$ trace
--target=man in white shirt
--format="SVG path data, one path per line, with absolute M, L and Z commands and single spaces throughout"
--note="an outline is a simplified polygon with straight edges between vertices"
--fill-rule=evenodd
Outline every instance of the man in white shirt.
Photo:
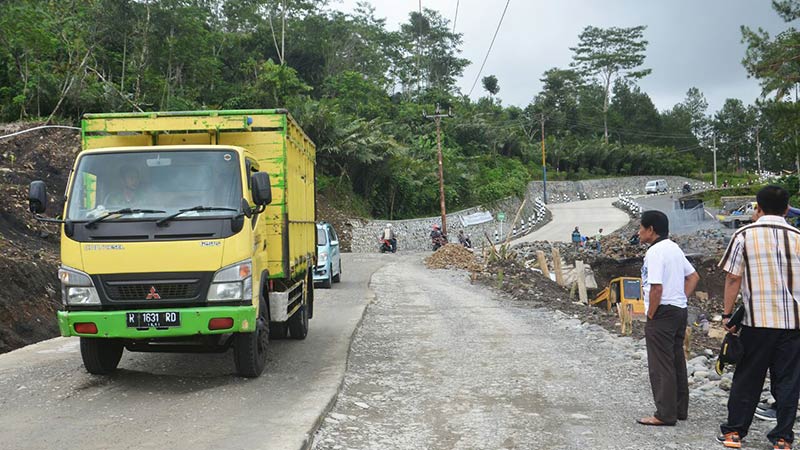
M 687 322 L 687 299 L 693 292 L 699 280 L 699 276 L 676 243 L 668 239 L 668 217 L 660 211 L 645 211 L 642 216 L 638 235 L 641 243 L 649 244 L 642 267 L 642 285 L 647 320 L 645 331 L 649 373 L 656 409 L 655 415 L 637 420 L 641 425 L 672 426 L 679 420 L 686 420 L 688 415 L 689 389 L 683 344 Z

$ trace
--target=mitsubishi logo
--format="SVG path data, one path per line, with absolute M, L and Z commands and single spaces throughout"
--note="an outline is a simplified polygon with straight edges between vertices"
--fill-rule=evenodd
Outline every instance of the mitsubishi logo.
M 151 286 L 151 287 L 148 294 L 147 293 L 146 299 L 161 299 L 161 297 L 156 290 L 154 286 Z

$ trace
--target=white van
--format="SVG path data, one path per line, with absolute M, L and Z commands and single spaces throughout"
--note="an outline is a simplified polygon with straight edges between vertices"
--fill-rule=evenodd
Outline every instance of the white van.
M 662 179 L 652 180 L 646 183 L 645 190 L 646 194 L 655 194 L 663 192 L 667 192 L 668 186 L 666 180 Z

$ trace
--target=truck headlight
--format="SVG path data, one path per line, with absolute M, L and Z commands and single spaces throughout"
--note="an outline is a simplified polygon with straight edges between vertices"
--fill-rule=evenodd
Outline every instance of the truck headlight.
M 207 296 L 208 301 L 220 301 L 243 300 L 252 298 L 252 263 L 249 259 L 219 270 L 215 274 Z
M 89 275 L 83 272 L 64 266 L 59 269 L 58 274 L 62 287 L 62 303 L 66 305 L 98 305 L 101 303 L 96 289 Z

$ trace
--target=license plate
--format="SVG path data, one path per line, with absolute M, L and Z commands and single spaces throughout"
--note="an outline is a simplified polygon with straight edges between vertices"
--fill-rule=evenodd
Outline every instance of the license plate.
M 131 312 L 126 314 L 127 327 L 136 328 L 157 328 L 176 327 L 180 326 L 180 313 L 176 312 L 166 312 L 160 311 L 158 312 Z

